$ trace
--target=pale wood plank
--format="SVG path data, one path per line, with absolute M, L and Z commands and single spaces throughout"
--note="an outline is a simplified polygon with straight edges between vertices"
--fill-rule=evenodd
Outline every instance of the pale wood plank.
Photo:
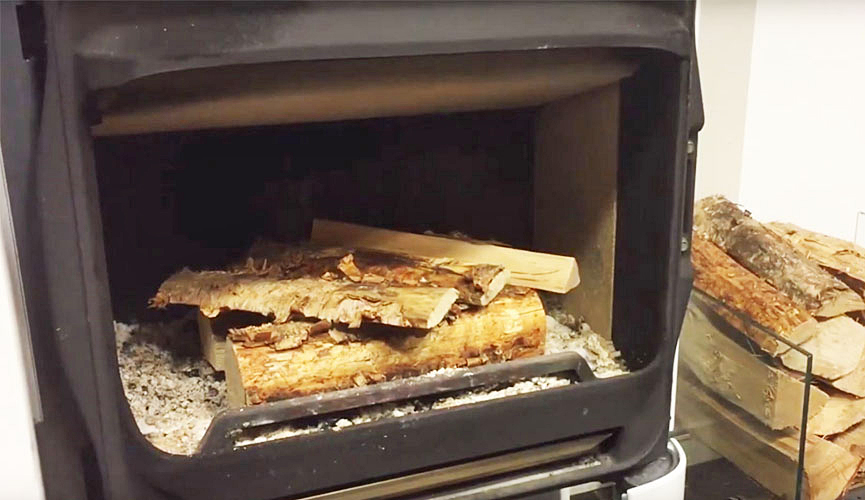
M 460 268 L 468 264 L 490 264 L 504 266 L 510 273 L 509 284 L 560 293 L 564 293 L 579 285 L 579 275 L 576 260 L 572 257 L 542 253 L 444 237 L 409 233 L 321 219 L 314 219 L 310 240 L 313 244 L 375 250 L 433 259 L 436 265 L 447 267 L 454 265 Z
M 684 422 L 690 433 L 712 449 L 729 460 L 750 477 L 777 495 L 794 499 L 799 444 L 797 431 L 772 431 L 740 410 L 722 403 L 685 378 L 680 376 L 678 385 L 677 414 Z M 805 452 L 803 498 L 809 500 L 835 500 L 845 491 L 857 472 L 862 459 L 836 444 L 810 434 L 807 439 Z
M 680 362 L 689 368 L 704 385 L 727 400 L 746 411 L 773 430 L 800 426 L 806 384 L 782 370 L 768 365 L 755 353 L 750 352 L 727 336 L 719 327 L 720 318 L 707 311 L 692 301 L 687 308 L 680 339 Z M 826 393 L 812 386 L 810 390 L 809 416 L 816 415 L 829 398 Z

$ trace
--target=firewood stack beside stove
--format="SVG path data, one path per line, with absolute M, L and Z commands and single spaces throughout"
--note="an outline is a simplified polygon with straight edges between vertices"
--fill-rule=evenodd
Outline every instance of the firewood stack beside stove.
M 564 293 L 580 283 L 575 258 L 526 251 L 480 242 L 437 236 L 411 234 L 316 219 L 309 242 L 301 245 L 259 243 L 252 247 L 246 260 L 224 269 L 200 271 L 182 270 L 166 280 L 152 300 L 153 307 L 181 304 L 199 307 L 199 329 L 204 357 L 218 370 L 225 370 L 229 404 L 235 408 L 424 374 L 437 369 L 466 367 L 544 354 L 547 316 L 536 289 Z
M 826 500 L 838 498 L 849 488 L 863 483 L 865 450 L 865 248 L 786 223 L 762 224 L 734 203 L 718 196 L 700 200 L 695 207 L 692 252 L 695 290 L 682 328 L 681 353 L 683 370 L 677 412 L 694 435 L 774 493 L 792 499 L 795 483 L 805 387 L 806 356 L 767 332 L 771 332 L 811 353 L 814 383 L 810 386 L 804 466 L 803 498 Z

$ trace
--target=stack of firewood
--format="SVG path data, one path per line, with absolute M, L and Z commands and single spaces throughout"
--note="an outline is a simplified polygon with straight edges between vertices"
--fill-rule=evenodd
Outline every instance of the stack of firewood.
M 240 406 L 353 387 L 429 372 L 436 369 L 472 366 L 543 354 L 547 319 L 536 289 L 565 293 L 580 282 L 574 258 L 513 249 L 485 243 L 443 237 L 412 234 L 316 220 L 309 245 L 257 244 L 244 262 L 219 270 L 198 271 L 182 270 L 163 282 L 151 305 L 185 304 L 199 307 L 199 327 L 204 355 L 217 370 L 225 370 L 231 406 Z
M 738 206 L 721 197 L 710 197 L 696 203 L 692 252 L 695 290 L 682 328 L 681 349 L 683 372 L 679 401 L 680 416 L 687 420 L 694 434 L 776 494 L 792 498 L 798 453 L 798 437 L 803 421 L 804 375 L 807 357 L 766 332 L 770 332 L 812 353 L 814 382 L 810 387 L 806 430 L 804 498 L 832 500 L 857 483 L 865 452 L 865 307 L 865 248 L 788 224 L 758 222 Z

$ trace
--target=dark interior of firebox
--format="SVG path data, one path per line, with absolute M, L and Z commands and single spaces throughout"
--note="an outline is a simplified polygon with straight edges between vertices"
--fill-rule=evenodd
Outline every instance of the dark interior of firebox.
M 314 217 L 417 232 L 460 232 L 477 239 L 491 239 L 519 247 L 532 247 L 532 110 L 493 112 L 367 120 L 294 126 L 281 126 L 222 131 L 187 132 L 100 139 L 96 147 L 109 273 L 116 318 L 128 320 L 147 314 L 147 301 L 163 279 L 184 266 L 203 269 L 221 267 L 240 257 L 258 238 L 292 243 L 307 238 Z

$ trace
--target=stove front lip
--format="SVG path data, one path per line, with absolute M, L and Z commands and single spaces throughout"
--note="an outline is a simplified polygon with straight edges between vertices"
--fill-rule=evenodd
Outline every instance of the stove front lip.
M 592 474 L 620 472 L 662 453 L 667 439 L 673 348 L 690 286 L 689 254 L 680 252 L 681 233 L 673 226 L 686 217 L 687 200 L 693 196 L 693 179 L 685 175 L 685 141 L 695 131 L 688 127 L 687 68 L 683 77 L 684 89 L 678 98 L 678 115 L 666 148 L 674 149 L 676 165 L 670 165 L 672 183 L 665 205 L 670 213 L 669 234 L 664 234 L 664 280 L 657 292 L 662 309 L 656 312 L 663 345 L 656 357 L 646 366 L 630 375 L 547 391 L 391 422 L 380 422 L 345 431 L 337 437 L 330 433 L 237 451 L 225 459 L 176 457 L 156 451 L 137 430 L 117 376 L 107 279 L 88 125 L 82 120 L 87 86 L 71 34 L 75 30 L 67 11 L 71 6 L 46 4 L 49 51 L 39 142 L 34 164 L 10 166 L 29 183 L 11 187 L 19 225 L 30 229 L 19 243 L 34 334 L 51 341 L 66 378 L 61 385 L 69 388 L 77 408 L 66 409 L 77 413 L 94 447 L 104 487 L 109 498 L 165 498 L 172 492 L 193 498 L 211 491 L 214 498 L 235 498 L 238 491 L 263 497 L 328 488 L 478 456 L 548 442 L 598 430 L 618 429 L 606 452 L 611 461 L 605 470 L 592 469 Z M 412 435 L 399 449 L 371 451 L 368 445 L 387 431 Z M 637 43 L 632 35 L 622 35 L 629 46 L 667 47 L 670 31 L 659 31 Z M 344 470 L 325 482 L 320 476 L 329 474 L 333 460 L 352 456 L 357 469 Z M 577 46 L 618 44 L 618 40 L 575 36 Z M 288 486 L 285 479 L 299 471 L 307 474 Z M 485 430 L 475 434 L 454 434 L 452 429 Z M 689 21 L 672 15 L 677 30 Z M 247 488 L 258 483 L 263 495 L 255 495 Z M 239 471 L 247 475 L 248 481 L 238 481 Z M 691 64 L 686 57 L 681 59 L 685 69 Z M 574 409 L 589 411 L 574 416 Z M 535 431 L 514 433 L 515 428 Z M 531 426 L 534 418 L 544 424 Z
M 232 499 L 242 492 L 253 498 L 272 498 L 316 493 L 512 451 L 531 448 L 602 432 L 613 432 L 613 437 L 605 443 L 601 464 L 585 472 L 595 476 L 613 474 L 629 470 L 652 456 L 655 448 L 667 444 L 668 408 L 662 402 L 669 401 L 672 371 L 661 355 L 647 367 L 630 374 L 443 410 L 433 411 L 355 426 L 339 431 L 326 431 L 240 448 L 228 453 L 185 456 L 172 455 L 156 450 L 140 433 L 131 417 L 122 419 L 124 437 L 105 436 L 118 445 L 125 443 L 128 460 L 149 484 L 183 498 Z
M 687 57 L 692 49 L 693 2 L 463 2 L 306 2 L 293 5 L 249 3 L 242 10 L 220 2 L 197 6 L 172 2 L 123 2 L 123 8 L 111 9 L 97 3 L 73 2 L 61 5 L 60 13 L 76 26 L 70 41 L 82 67 L 88 89 L 93 90 L 116 86 L 134 79 L 158 73 L 196 68 L 242 64 L 292 61 L 592 47 L 655 49 Z

